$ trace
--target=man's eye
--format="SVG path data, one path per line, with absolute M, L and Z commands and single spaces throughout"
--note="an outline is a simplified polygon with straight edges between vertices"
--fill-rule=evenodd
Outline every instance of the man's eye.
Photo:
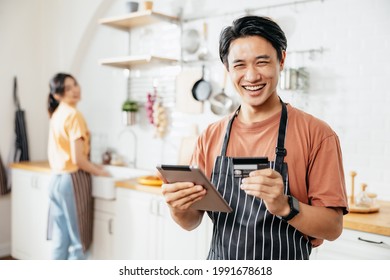
M 236 68 L 240 68 L 244 67 L 244 64 L 236 64 L 232 67 Z

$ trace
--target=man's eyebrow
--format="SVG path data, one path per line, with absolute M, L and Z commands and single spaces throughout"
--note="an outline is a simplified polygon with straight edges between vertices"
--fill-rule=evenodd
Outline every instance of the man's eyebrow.
M 260 56 L 256 56 L 256 60 L 261 59 L 268 59 L 272 58 L 268 55 L 258 55 Z M 245 61 L 242 59 L 236 59 L 232 61 L 233 65 L 235 63 L 240 63 Z
M 242 59 L 236 59 L 231 63 L 237 63 L 244 62 L 244 60 Z
M 260 55 L 255 58 L 257 59 L 268 59 L 272 58 L 268 55 Z

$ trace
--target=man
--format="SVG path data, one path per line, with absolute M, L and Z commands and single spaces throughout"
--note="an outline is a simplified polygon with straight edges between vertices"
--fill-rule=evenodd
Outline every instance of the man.
M 280 73 L 283 69 L 286 57 L 287 40 L 284 33 L 276 23 L 268 18 L 253 16 L 245 16 L 234 21 L 232 26 L 225 28 L 220 35 L 219 48 L 220 57 L 228 72 L 237 92 L 241 98 L 241 106 L 235 113 L 209 126 L 199 138 L 190 163 L 202 169 L 233 209 L 232 213 L 207 212 L 214 225 L 211 247 L 207 259 L 309 259 L 312 247 L 320 245 L 325 240 L 334 240 L 342 233 L 343 217 L 348 208 L 340 146 L 337 135 L 326 123 L 281 101 L 276 91 Z M 163 192 L 174 220 L 185 229 L 192 230 L 200 224 L 205 211 L 194 210 L 190 208 L 193 203 L 203 198 L 206 192 L 201 186 L 197 186 L 189 182 L 180 182 L 173 184 L 163 184 Z M 247 178 L 236 177 L 233 171 L 233 160 L 238 157 L 269 157 L 271 168 L 252 171 Z

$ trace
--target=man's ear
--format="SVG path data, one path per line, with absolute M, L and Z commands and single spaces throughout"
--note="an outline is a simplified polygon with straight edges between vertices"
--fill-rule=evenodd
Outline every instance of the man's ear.
M 286 52 L 284 49 L 282 52 L 282 57 L 279 63 L 280 63 L 280 71 L 282 71 L 284 69 L 284 65 L 286 57 Z

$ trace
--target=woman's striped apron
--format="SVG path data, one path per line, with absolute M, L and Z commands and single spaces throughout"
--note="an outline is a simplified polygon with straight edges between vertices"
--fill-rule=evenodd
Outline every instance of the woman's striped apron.
M 212 220 L 214 225 L 210 250 L 207 259 L 231 259 L 235 260 L 242 259 L 309 259 L 312 247 L 310 242 L 307 237 L 284 221 L 269 212 L 261 199 L 248 195 L 240 188 L 241 178 L 235 178 L 233 172 L 233 158 L 226 155 L 232 124 L 239 111 L 239 108 L 228 123 L 222 147 L 221 155 L 217 157 L 213 170 L 212 177 L 212 183 L 216 186 L 218 190 L 233 209 L 232 213 L 213 212 L 209 211 L 208 214 Z M 285 194 L 289 194 L 287 163 L 283 162 L 286 152 L 284 146 L 287 123 L 288 118 L 286 105 L 282 102 L 282 110 L 279 128 L 275 162 L 271 162 L 271 167 L 282 175 L 285 187 Z
M 75 198 L 75 202 L 77 214 L 77 223 L 81 242 L 83 247 L 83 251 L 86 252 L 89 248 L 92 242 L 93 224 L 93 208 L 92 185 L 91 174 L 81 170 L 76 171 L 78 172 L 70 173 L 72 180 L 73 189 Z M 52 235 L 52 219 L 49 207 L 49 215 L 47 235 L 47 239 L 51 241 Z
M 73 185 L 75 198 L 80 238 L 82 243 L 84 252 L 89 248 L 92 242 L 93 224 L 93 208 L 92 185 L 92 181 L 90 173 L 80 170 L 76 172 L 71 174 L 72 178 Z

